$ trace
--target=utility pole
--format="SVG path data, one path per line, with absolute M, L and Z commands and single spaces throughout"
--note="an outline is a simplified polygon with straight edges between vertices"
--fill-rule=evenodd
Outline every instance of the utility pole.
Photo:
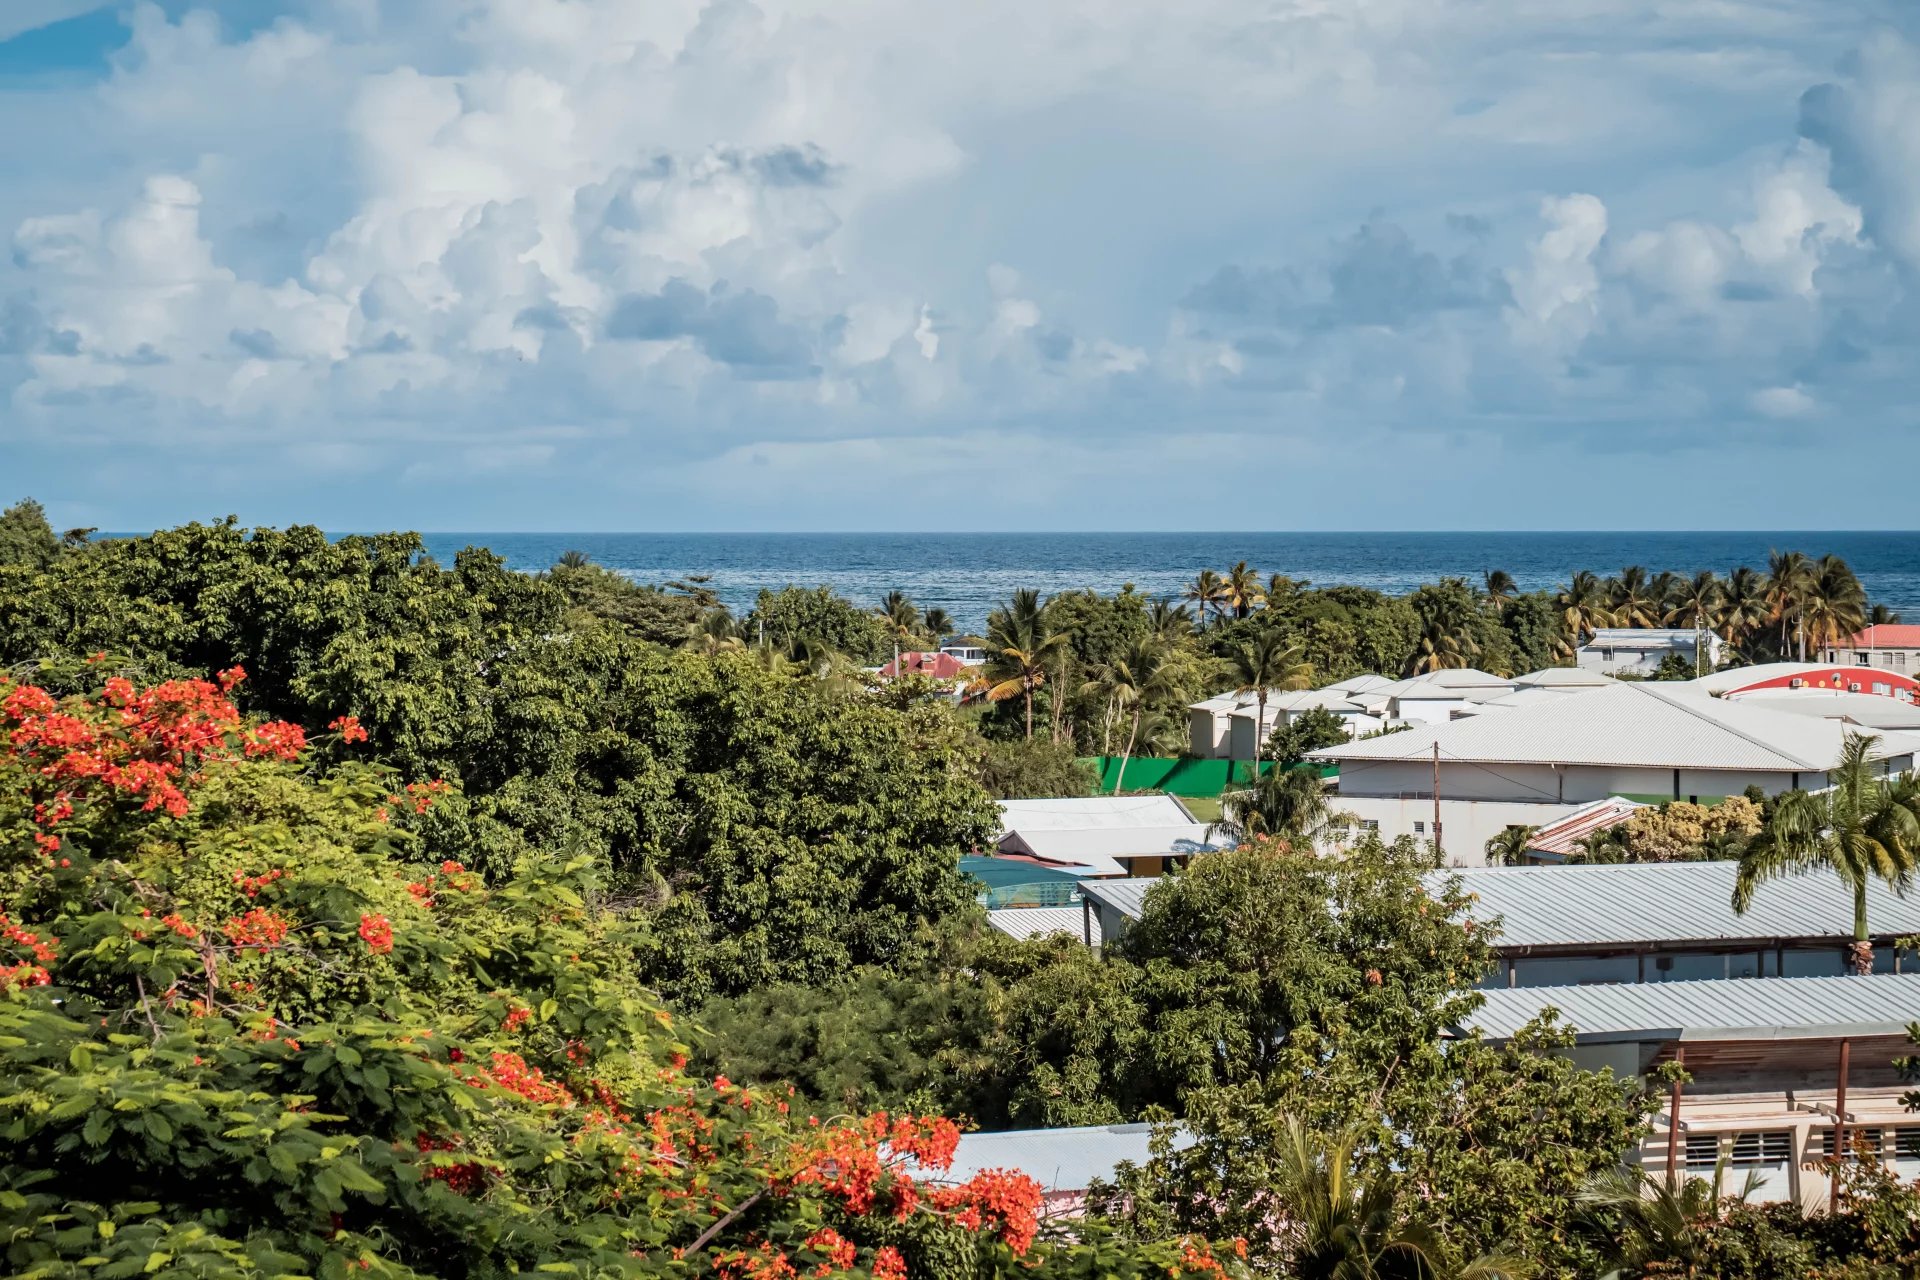
M 1439 746 L 1436 738 L 1432 750 L 1433 831 L 1433 846 L 1437 861 L 1441 856 L 1441 821 L 1439 755 Z
M 1829 1210 L 1830 1216 L 1838 1213 L 1841 1187 L 1841 1171 L 1847 1156 L 1847 1094 L 1850 1054 L 1850 1040 L 1842 1038 L 1839 1044 L 1839 1062 L 1835 1112 L 1835 1127 L 1833 1132 L 1834 1152 L 1829 1171 L 1830 1185 Z

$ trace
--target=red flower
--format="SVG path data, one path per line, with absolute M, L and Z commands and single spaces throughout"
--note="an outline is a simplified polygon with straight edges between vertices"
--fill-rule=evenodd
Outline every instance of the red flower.
M 871 1270 L 874 1280 L 904 1280 L 906 1273 L 905 1260 L 894 1246 L 884 1246 L 875 1252 Z
M 218 673 L 217 677 L 221 691 L 230 691 L 241 682 L 247 678 L 247 674 L 243 667 L 238 664 Z
M 366 742 L 369 736 L 367 731 L 353 715 L 342 715 L 329 723 L 328 727 L 339 732 L 344 743 Z
M 393 936 L 390 923 L 385 916 L 376 914 L 362 914 L 359 930 L 359 935 L 376 955 L 391 952 L 393 945 Z
M 230 940 L 239 948 L 266 951 L 279 946 L 292 926 L 289 921 L 264 908 L 253 908 L 242 915 L 230 918 L 223 927 Z

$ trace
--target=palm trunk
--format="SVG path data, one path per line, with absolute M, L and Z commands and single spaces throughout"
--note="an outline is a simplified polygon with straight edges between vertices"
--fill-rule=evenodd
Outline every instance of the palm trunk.
M 1129 735 L 1113 793 L 1118 794 L 1123 790 L 1124 776 L 1129 759 L 1134 746 L 1141 713 L 1137 708 L 1132 718 Z
M 1254 760 L 1252 782 L 1258 784 L 1260 773 L 1259 766 L 1262 760 L 1265 730 L 1264 710 L 1266 705 L 1267 696 L 1265 686 L 1256 689 L 1257 705 Z
M 1023 690 L 1025 706 L 1025 738 L 1030 742 L 1033 735 L 1033 686 L 1029 682 Z
M 1057 745 L 1062 739 L 1062 721 L 1064 710 L 1065 667 L 1066 655 L 1062 653 L 1060 663 L 1056 673 L 1056 689 L 1053 699 L 1053 708 L 1052 741 Z
M 1849 967 L 1854 975 L 1864 975 L 1873 973 L 1874 957 L 1868 928 L 1866 879 L 1862 878 L 1854 887 L 1854 940 L 1849 949 Z

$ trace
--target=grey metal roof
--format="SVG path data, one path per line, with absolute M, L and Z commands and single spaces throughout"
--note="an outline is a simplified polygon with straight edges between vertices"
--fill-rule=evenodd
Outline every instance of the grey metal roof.
M 1049 1192 L 1084 1192 L 1097 1179 L 1110 1180 L 1121 1161 L 1142 1164 L 1150 1157 L 1151 1125 L 1135 1124 L 965 1134 L 960 1138 L 951 1169 L 943 1173 L 923 1172 L 919 1175 L 937 1182 L 962 1182 L 980 1172 L 995 1169 L 1015 1170 L 1029 1175 Z M 1193 1138 L 1183 1129 L 1175 1128 L 1172 1142 L 1177 1149 L 1191 1144 Z
M 1761 885 L 1748 912 L 1737 916 L 1730 905 L 1737 863 L 1715 862 L 1474 868 L 1434 873 L 1434 884 L 1453 874 L 1476 900 L 1470 909 L 1478 920 L 1501 919 L 1496 945 L 1502 950 L 1797 939 L 1843 939 L 1851 936 L 1853 913 L 1851 894 L 1832 872 L 1809 872 Z M 1904 899 L 1876 880 L 1868 889 L 1868 921 L 1876 937 L 1920 934 L 1920 892 Z
M 1003 908 L 988 911 L 988 920 L 992 927 L 1009 936 L 1020 940 L 1063 934 L 1085 942 L 1090 928 L 1092 945 L 1100 945 L 1102 938 L 1097 912 L 1087 912 L 1081 906 L 1060 907 Z
M 1169 794 L 1000 800 L 1002 834 L 1010 831 L 1154 828 L 1193 823 L 1193 815 L 1178 798 Z
M 1655 983 L 1504 989 L 1487 992 L 1485 1004 L 1462 1025 L 1490 1039 L 1506 1039 L 1548 1007 L 1557 1009 L 1581 1043 L 1756 1040 L 1904 1034 L 1908 1024 L 1920 1019 L 1920 974 L 1882 974 L 1847 977 L 1728 979 Z
M 1554 688 L 1562 689 L 1575 688 L 1597 688 L 1616 683 L 1613 677 L 1598 671 L 1576 667 L 1550 667 L 1524 674 L 1514 679 L 1514 684 L 1523 687 Z
M 1441 759 L 1475 763 L 1544 763 L 1625 767 L 1822 773 L 1837 763 L 1847 728 L 1835 722 L 1770 710 L 1707 696 L 1687 687 L 1673 692 L 1648 683 L 1619 683 L 1579 695 L 1515 708 L 1509 714 L 1461 720 L 1401 734 L 1340 744 L 1309 754 L 1322 760 L 1416 760 L 1429 758 L 1437 742 Z M 1876 757 L 1910 755 L 1920 739 L 1887 733 L 1876 746 Z
M 1792 714 L 1806 715 L 1844 722 L 1870 730 L 1920 730 L 1920 706 L 1889 695 L 1828 690 L 1802 690 L 1758 691 L 1738 695 L 1734 698 L 1739 704 Z
M 1083 895 L 1096 903 L 1117 911 L 1129 919 L 1141 919 L 1143 898 L 1157 881 L 1153 879 L 1122 879 L 1084 882 L 1081 887 Z

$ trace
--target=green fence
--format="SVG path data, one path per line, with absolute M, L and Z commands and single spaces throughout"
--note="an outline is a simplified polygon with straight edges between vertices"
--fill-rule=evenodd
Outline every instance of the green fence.
M 1162 791 L 1185 797 L 1216 797 L 1229 790 L 1248 786 L 1252 778 L 1252 762 L 1219 759 L 1164 758 L 1134 756 L 1125 760 L 1124 787 L 1126 791 Z M 1097 771 L 1102 792 L 1112 793 L 1121 782 L 1122 757 L 1103 756 L 1082 759 Z M 1333 776 L 1336 766 L 1298 765 L 1318 769 L 1323 777 Z M 1263 775 L 1273 767 L 1271 762 L 1263 762 L 1260 769 Z

